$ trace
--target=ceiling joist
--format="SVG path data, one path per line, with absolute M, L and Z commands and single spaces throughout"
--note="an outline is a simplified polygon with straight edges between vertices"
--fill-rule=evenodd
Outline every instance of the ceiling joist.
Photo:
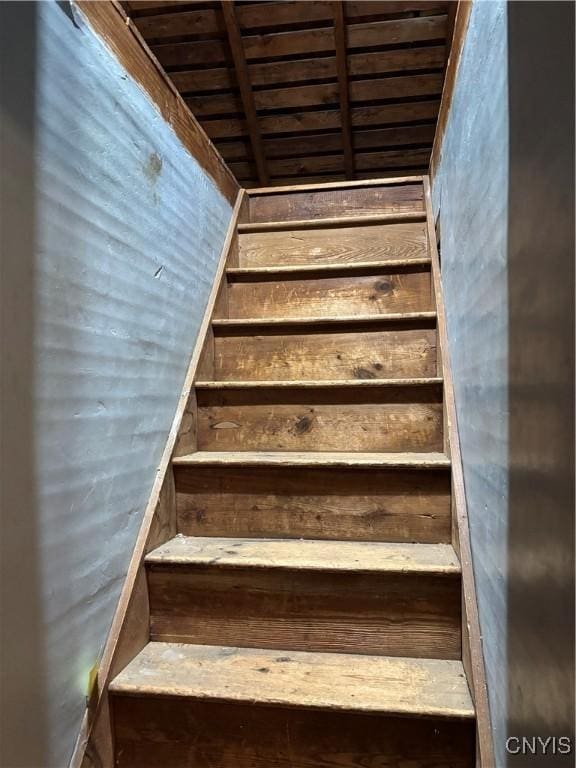
M 124 7 L 177 88 L 242 185 L 248 187 L 307 182 L 319 177 L 336 182 L 347 179 L 425 173 L 428 167 L 444 81 L 456 3 L 449 0 L 284 0 L 252 2 L 204 0 L 200 3 L 153 0 L 125 0 Z
M 256 164 L 260 186 L 268 186 L 269 178 L 258 119 L 253 96 L 240 28 L 237 19 L 234 0 L 222 0 L 221 6 L 229 44 L 234 64 L 236 76 L 242 101 L 253 154 Z

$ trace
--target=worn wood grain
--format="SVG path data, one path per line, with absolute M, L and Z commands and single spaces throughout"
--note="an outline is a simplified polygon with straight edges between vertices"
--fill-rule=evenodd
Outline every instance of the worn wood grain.
M 437 576 L 459 576 L 460 565 L 453 547 L 448 544 L 412 544 L 307 540 L 303 541 L 256 538 L 191 537 L 179 535 L 160 545 L 146 556 L 147 566 L 172 569 L 180 567 L 209 566 L 215 568 L 266 569 L 330 573 L 410 574 Z
M 250 205 L 250 221 L 255 222 L 336 217 L 343 217 L 411 211 L 424 212 L 423 188 L 421 183 L 398 184 L 363 186 L 361 182 L 356 182 L 356 186 L 347 186 L 317 190 L 274 190 L 272 194 L 257 194 L 252 190 L 249 195 Z
M 294 265 L 384 261 L 388 259 L 420 259 L 427 256 L 425 223 L 413 222 L 368 226 L 342 227 L 331 229 L 290 230 L 277 232 L 244 233 L 239 238 L 239 266 L 244 267 L 283 265 Z
M 423 377 L 436 376 L 436 332 L 434 328 L 373 329 L 367 331 L 351 330 L 347 332 L 315 333 L 293 333 L 289 335 L 273 335 L 219 336 L 215 338 L 214 364 L 215 378 L 226 380 L 276 380 L 305 379 L 312 380 Z
M 262 450 L 267 451 L 303 451 L 307 450 L 364 452 L 379 451 L 439 451 L 443 450 L 441 392 L 435 387 L 359 390 L 349 386 L 344 392 L 332 389 L 301 390 L 277 389 L 255 391 L 246 389 L 199 392 L 197 435 L 198 451 Z
M 266 317 L 309 317 L 327 315 L 364 315 L 395 312 L 427 311 L 431 309 L 430 273 L 425 265 L 416 265 L 412 271 L 366 275 L 354 275 L 301 279 L 291 279 L 230 283 L 228 296 L 229 318 Z
M 178 698 L 153 698 L 117 697 L 113 704 L 117 730 L 117 768 L 157 768 L 160 764 L 174 768 L 274 768 L 398 768 L 405 765 L 421 768 L 471 768 L 474 754 L 474 731 L 472 722 L 462 721 L 385 717 L 374 715 L 316 711 L 187 701 L 185 707 Z
M 250 536 L 433 543 L 450 541 L 450 474 L 448 470 L 428 471 L 378 468 L 378 470 L 351 467 L 344 473 L 337 468 L 291 466 L 287 472 L 283 467 L 266 466 L 244 467 L 227 466 L 205 467 L 196 465 L 192 468 L 176 466 L 178 528 L 183 534 L 205 536 Z
M 461 662 L 451 660 L 395 658 L 346 654 L 323 654 L 294 651 L 287 655 L 272 651 L 183 644 L 150 643 L 113 682 L 112 689 L 115 695 L 171 695 L 197 700 L 241 702 L 248 704 L 257 701 L 265 705 L 414 716 L 429 716 L 463 719 L 473 719 L 474 712 Z
M 151 639 L 212 645 L 226 643 L 248 647 L 403 656 L 456 659 L 460 657 L 460 592 L 459 567 L 453 549 L 446 545 L 415 545 L 317 541 L 296 541 L 225 539 L 186 539 L 181 536 L 148 557 L 148 577 L 151 605 Z
M 299 452 L 232 451 L 234 452 L 198 451 L 191 454 L 174 458 L 173 463 L 177 466 L 193 467 L 198 466 L 241 466 L 245 467 L 256 466 L 281 467 L 332 467 L 417 468 L 422 470 L 446 468 L 450 466 L 450 460 L 445 454 L 436 452 L 418 453 L 414 452 L 404 453 L 394 452 L 390 453 L 380 452 L 360 453 L 338 452 L 319 452 L 315 451 Z

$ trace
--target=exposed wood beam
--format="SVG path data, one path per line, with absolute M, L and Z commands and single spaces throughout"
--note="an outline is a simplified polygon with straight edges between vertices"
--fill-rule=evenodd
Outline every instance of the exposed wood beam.
M 235 0 L 221 0 L 221 7 L 233 60 L 250 138 L 253 153 L 257 168 L 259 183 L 263 186 L 269 185 L 269 177 L 261 134 L 244 50 L 240 28 L 236 14 Z
M 349 90 L 347 58 L 346 24 L 342 0 L 337 0 L 333 3 L 334 19 L 334 32 L 337 72 L 338 76 L 342 133 L 346 178 L 354 179 L 354 158 L 350 114 Z
M 450 0 L 447 11 L 446 32 L 445 62 L 445 66 L 447 65 L 450 53 L 455 26 L 456 14 L 458 7 L 458 0 Z

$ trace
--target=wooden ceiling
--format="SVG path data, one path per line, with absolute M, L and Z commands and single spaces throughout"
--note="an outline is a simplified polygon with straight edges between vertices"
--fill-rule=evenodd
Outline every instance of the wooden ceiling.
M 334 181 L 424 173 L 428 167 L 457 3 L 428 0 L 350 0 L 335 3 L 316 0 L 237 2 L 192 2 L 168 0 L 129 0 L 122 5 L 243 187 Z

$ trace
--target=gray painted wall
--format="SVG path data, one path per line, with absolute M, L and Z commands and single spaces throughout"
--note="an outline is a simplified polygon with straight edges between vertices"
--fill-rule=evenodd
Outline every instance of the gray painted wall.
M 501 683 L 506 674 L 506 631 L 508 393 L 507 386 L 508 345 L 507 282 L 508 108 L 506 2 L 474 2 L 443 147 L 442 156 L 433 187 L 434 211 L 440 210 L 441 264 L 451 359 L 461 441 L 481 626 L 483 631 L 489 693 L 501 766 L 505 736 L 506 688 Z
M 3 213 L 2 338 L 5 355 L 3 400 L 3 523 L 2 560 L 4 655 L 2 766 L 36 768 L 66 767 L 84 710 L 87 676 L 102 649 L 161 453 L 163 449 L 213 278 L 232 210 L 144 94 L 78 14 L 66 3 L 2 4 L 2 47 L 7 60 L 2 83 Z
M 475 0 L 433 191 L 434 208 L 440 219 L 442 274 L 471 532 L 473 557 L 498 766 L 573 764 L 573 756 L 507 756 L 505 749 L 507 736 L 573 736 L 574 710 L 574 557 L 573 404 L 571 384 L 574 356 L 572 289 L 574 284 L 573 103 L 573 4 Z

